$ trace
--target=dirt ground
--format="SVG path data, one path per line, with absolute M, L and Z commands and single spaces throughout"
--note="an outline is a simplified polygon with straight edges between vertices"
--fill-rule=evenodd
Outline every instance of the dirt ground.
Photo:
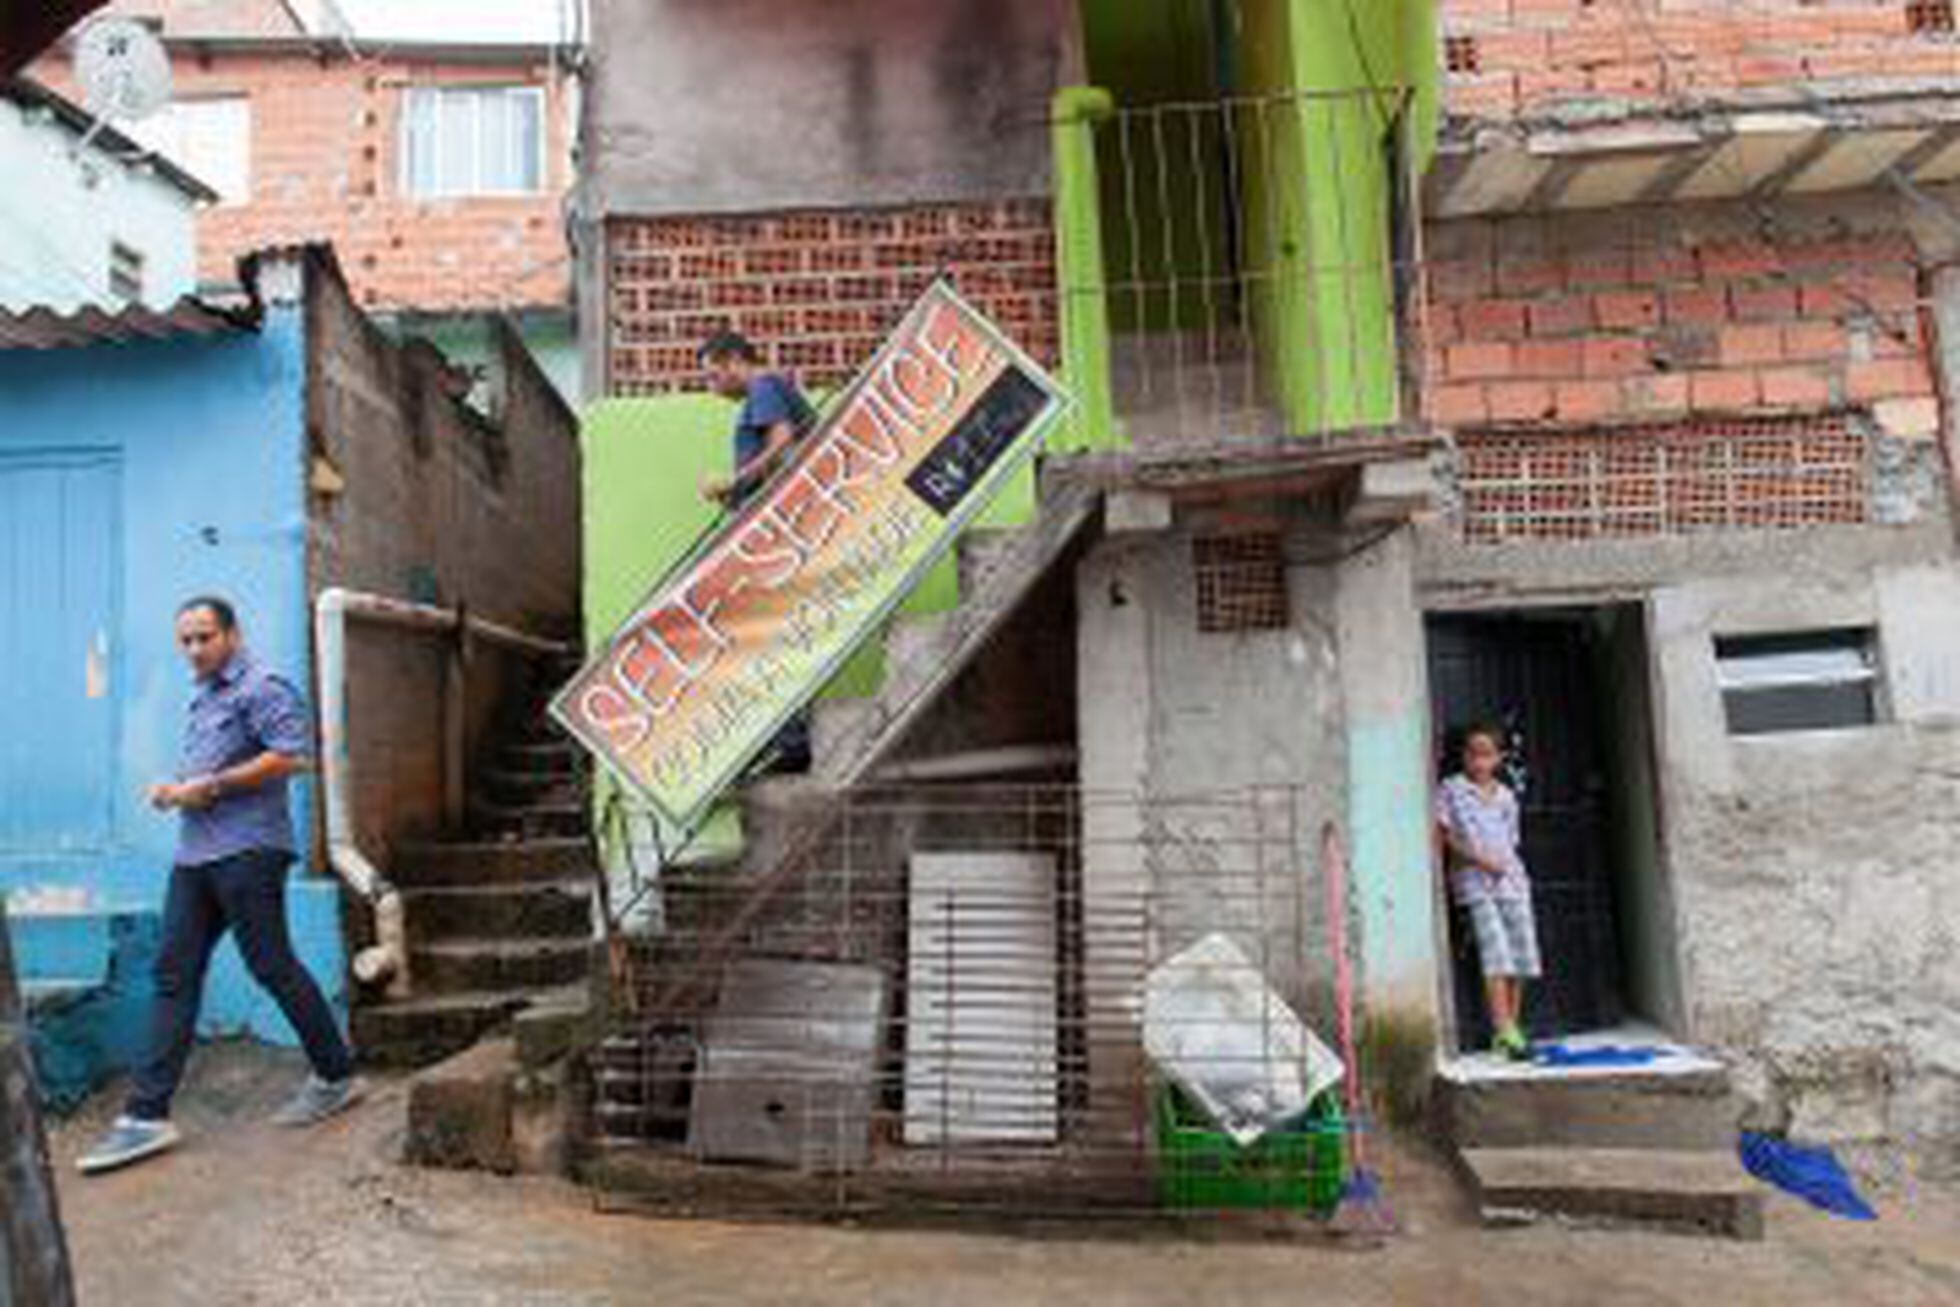
M 54 1131 L 66 1221 L 83 1304 L 93 1307 L 145 1307 L 149 1304 L 662 1304 L 930 1304 L 934 1307 L 1013 1303 L 1166 1304 L 1339 1303 L 1558 1304 L 1960 1304 L 1960 1191 L 1891 1178 L 1872 1189 L 1882 1220 L 1870 1226 L 1834 1220 L 1779 1196 L 1771 1202 L 1768 1240 L 1759 1244 L 1547 1226 L 1490 1232 L 1476 1226 L 1448 1174 L 1421 1151 L 1398 1150 L 1382 1162 L 1387 1189 L 1409 1231 L 1376 1251 L 1297 1241 L 1169 1238 L 1160 1229 L 1066 1229 L 1024 1234 L 670 1221 L 598 1213 L 585 1193 L 567 1183 L 409 1170 L 398 1164 L 405 1096 L 400 1082 L 381 1082 L 352 1115 L 306 1134 L 280 1131 L 263 1122 L 302 1072 L 293 1058 L 239 1045 L 203 1052 L 178 1112 L 189 1141 L 178 1153 L 119 1175 L 83 1180 L 71 1164 L 116 1106 L 108 1095 Z

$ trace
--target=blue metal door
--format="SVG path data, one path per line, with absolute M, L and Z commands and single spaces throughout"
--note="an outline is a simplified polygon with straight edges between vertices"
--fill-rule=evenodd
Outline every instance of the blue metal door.
M 101 849 L 109 840 L 115 805 L 118 678 L 120 523 L 119 466 L 113 453 L 90 451 L 0 454 L 0 856 L 73 854 Z

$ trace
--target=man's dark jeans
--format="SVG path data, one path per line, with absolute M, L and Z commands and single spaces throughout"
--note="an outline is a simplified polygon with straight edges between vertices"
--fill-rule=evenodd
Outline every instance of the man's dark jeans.
M 282 850 L 259 849 L 195 866 L 177 866 L 172 871 L 165 906 L 149 1047 L 144 1062 L 136 1071 L 127 1114 L 147 1120 L 165 1120 L 194 1042 L 204 978 L 212 950 L 228 928 L 251 975 L 272 995 L 299 1036 L 315 1074 L 326 1080 L 341 1081 L 352 1073 L 352 1058 L 326 1000 L 293 951 L 285 911 L 286 872 L 294 857 Z

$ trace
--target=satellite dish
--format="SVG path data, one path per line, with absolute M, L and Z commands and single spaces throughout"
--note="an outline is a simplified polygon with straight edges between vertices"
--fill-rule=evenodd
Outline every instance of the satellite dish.
M 98 120 L 138 120 L 153 114 L 170 100 L 172 81 L 168 56 L 158 36 L 142 22 L 124 17 L 106 17 L 90 23 L 79 36 L 74 63 L 86 106 Z

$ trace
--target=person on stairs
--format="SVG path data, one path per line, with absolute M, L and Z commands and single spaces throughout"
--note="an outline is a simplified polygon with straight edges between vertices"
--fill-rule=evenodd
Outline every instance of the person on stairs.
M 698 486 L 703 499 L 721 505 L 730 515 L 738 512 L 792 456 L 795 447 L 816 426 L 816 410 L 788 375 L 765 368 L 761 350 L 744 335 L 726 328 L 711 335 L 700 347 L 699 358 L 713 392 L 739 404 L 733 432 L 731 475 L 704 474 Z M 798 713 L 779 732 L 762 767 L 765 771 L 806 772 L 812 763 L 808 713 Z
M 1464 733 L 1460 772 L 1444 780 L 1435 800 L 1435 818 L 1451 872 L 1450 882 L 1455 899 L 1465 910 L 1473 926 L 1494 1032 L 1493 1051 L 1518 1060 L 1530 1057 L 1529 1041 L 1521 1027 L 1524 983 L 1542 974 L 1529 876 L 1520 853 L 1521 831 L 1517 795 L 1499 778 L 1504 759 L 1501 728 L 1478 723 Z
M 310 725 L 296 689 L 248 654 L 233 605 L 215 596 L 185 602 L 177 614 L 175 637 L 196 679 L 176 779 L 151 785 L 146 798 L 155 809 L 179 814 L 178 849 L 165 900 L 147 1055 L 135 1071 L 124 1112 L 77 1165 L 86 1174 L 112 1170 L 169 1150 L 182 1138 L 170 1119 L 172 1102 L 194 1043 L 204 978 L 212 950 L 229 929 L 254 980 L 273 996 L 301 1040 L 313 1075 L 273 1120 L 287 1126 L 310 1126 L 344 1111 L 362 1096 L 350 1050 L 322 993 L 294 953 L 286 919 L 285 882 L 296 848 L 287 795 L 289 778 L 307 769 L 312 750 Z

